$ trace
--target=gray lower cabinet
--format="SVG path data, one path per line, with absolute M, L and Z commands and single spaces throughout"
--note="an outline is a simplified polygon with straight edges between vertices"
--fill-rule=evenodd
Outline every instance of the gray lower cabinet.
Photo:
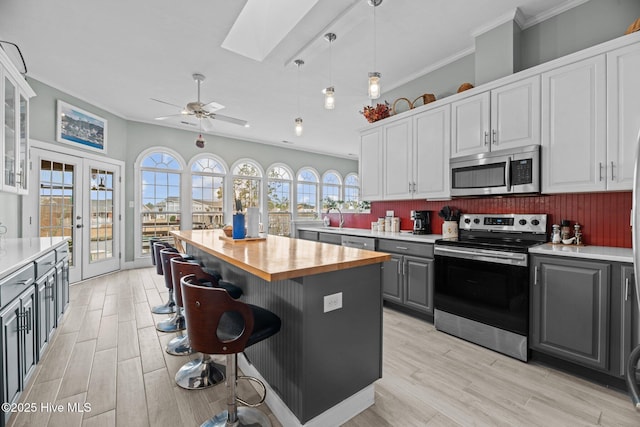
M 382 281 L 383 298 L 388 301 L 396 303 L 408 308 L 431 315 L 433 315 L 433 295 L 434 273 L 433 244 L 410 243 L 400 241 L 379 239 L 377 251 L 386 252 L 391 255 L 391 260 L 383 262 Z
M 342 236 L 341 234 L 331 233 L 327 233 L 319 232 L 318 235 L 318 241 L 320 242 L 333 244 L 340 245 L 342 244 Z
M 319 233 L 317 231 L 303 230 L 298 230 L 298 238 L 301 239 L 314 241 L 318 241 L 318 237 Z
M 56 271 L 53 267 L 48 272 L 36 280 L 36 289 L 38 321 L 38 328 L 37 332 L 38 340 L 38 354 L 40 358 L 43 355 L 46 347 L 51 340 L 56 324 L 56 306 L 55 302 L 56 286 Z
M 36 313 L 35 288 L 31 278 L 31 284 L 16 298 L 0 311 L 0 322 L 2 326 L 1 334 L 2 348 L 2 377 L 3 381 L 2 398 L 3 402 L 11 403 L 16 402 L 27 381 L 34 370 L 37 358 L 36 327 Z M 2 411 L 0 414 L 2 426 L 6 423 L 9 413 Z
M 630 265 L 557 257 L 532 256 L 531 312 L 530 317 L 530 346 L 533 350 L 616 376 L 623 376 L 627 357 L 631 349 L 633 333 L 632 328 L 632 315 L 633 271 Z

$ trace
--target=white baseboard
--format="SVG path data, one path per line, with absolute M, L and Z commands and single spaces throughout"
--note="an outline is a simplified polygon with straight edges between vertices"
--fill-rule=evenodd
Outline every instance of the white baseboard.
M 374 383 L 368 386 L 319 415 L 310 420 L 306 423 L 302 424 L 264 379 L 253 365 L 249 364 L 243 354 L 238 354 L 238 365 L 244 375 L 252 376 L 259 379 L 264 383 L 267 390 L 266 400 L 265 401 L 273 414 L 283 426 L 308 427 L 322 427 L 332 425 L 341 425 L 368 408 L 375 403 L 375 394 Z
M 135 269 L 140 268 L 151 267 L 152 265 L 151 258 L 138 258 L 133 261 L 127 261 L 122 263 L 121 266 L 121 270 Z

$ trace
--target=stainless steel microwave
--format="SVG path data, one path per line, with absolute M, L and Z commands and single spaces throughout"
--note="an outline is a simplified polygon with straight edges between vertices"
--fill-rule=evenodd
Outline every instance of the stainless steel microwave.
M 502 150 L 450 159 L 451 181 L 451 196 L 511 195 L 516 194 L 540 193 L 540 146 L 536 145 Z

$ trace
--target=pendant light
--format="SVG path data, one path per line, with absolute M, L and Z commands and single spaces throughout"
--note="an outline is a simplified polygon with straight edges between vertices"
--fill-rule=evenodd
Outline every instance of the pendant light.
M 371 100 L 379 98 L 381 94 L 380 85 L 380 80 L 381 74 L 377 71 L 373 71 L 368 73 L 368 95 Z M 373 7 L 373 51 L 373 65 L 375 70 L 376 66 L 376 26 L 375 11 L 376 7 L 382 3 L 382 0 L 368 0 L 368 4 Z
M 297 59 L 293 62 L 298 66 L 297 87 L 297 102 L 298 116 L 295 120 L 295 132 L 296 136 L 301 136 L 303 132 L 303 120 L 300 116 L 300 66 L 304 65 L 304 61 L 300 59 Z
M 332 45 L 333 41 L 335 41 L 337 37 L 335 33 L 328 33 L 323 36 L 330 44 L 330 83 L 329 87 L 325 88 L 323 92 L 325 96 L 324 103 L 324 108 L 330 110 L 335 108 L 335 92 L 334 87 L 332 81 Z

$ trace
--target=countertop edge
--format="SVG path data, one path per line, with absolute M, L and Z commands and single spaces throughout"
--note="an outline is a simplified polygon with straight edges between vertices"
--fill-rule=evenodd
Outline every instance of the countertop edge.
M 599 246 L 591 246 L 587 245 L 583 246 L 567 245 L 547 243 L 530 248 L 529 253 L 535 255 L 541 255 L 567 257 L 625 263 L 633 263 L 633 254 L 632 249 L 626 248 Z
M 70 241 L 69 237 L 59 238 L 55 238 L 56 242 L 51 241 L 51 244 L 45 248 L 39 248 L 38 252 L 31 253 L 29 256 L 20 259 L 19 263 L 12 263 L 13 265 L 9 267 L 0 266 L 0 278 L 4 278 L 28 264 L 33 262 L 45 253 L 53 250 L 64 243 Z M 4 246 L 8 251 L 12 245 L 14 246 L 21 241 L 23 242 L 42 238 L 13 238 L 7 239 L 3 243 Z
M 399 240 L 420 243 L 428 243 L 433 244 L 437 240 L 442 238 L 442 235 L 438 234 L 426 234 L 422 235 L 409 232 L 374 232 L 368 229 L 350 228 L 322 227 L 302 226 L 297 228 L 297 230 L 313 231 L 352 236 L 367 237 L 382 239 Z

